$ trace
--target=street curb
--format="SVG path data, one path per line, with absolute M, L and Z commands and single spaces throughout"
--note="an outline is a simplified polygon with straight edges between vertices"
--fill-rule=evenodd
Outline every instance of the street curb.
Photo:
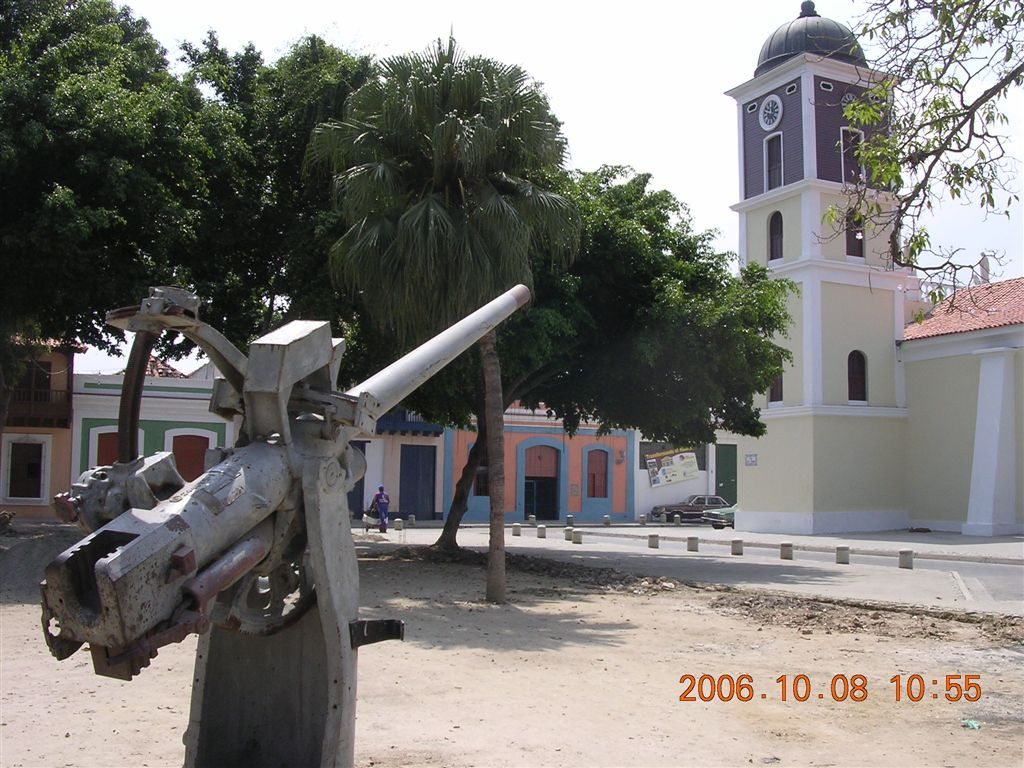
M 620 530 L 610 530 L 605 526 L 590 523 L 576 527 L 585 529 L 588 536 L 645 540 L 650 533 L 658 533 L 662 541 L 685 542 L 689 535 L 679 535 L 677 531 L 690 531 L 696 529 L 671 527 L 672 533 L 665 533 L 665 526 L 629 526 L 630 529 L 636 529 L 637 533 Z M 915 549 L 915 558 L 922 559 L 955 562 L 969 562 L 1004 565 L 1024 566 L 1024 558 L 1018 558 L 979 554 L 960 554 Z M 894 550 L 850 545 L 850 554 L 899 558 L 899 549 L 913 549 L 913 543 L 893 542 Z M 800 543 L 793 541 L 793 551 L 833 553 L 836 548 L 822 545 Z M 736 532 L 736 538 L 742 538 L 746 547 L 778 550 L 779 543 L 743 539 L 743 532 Z M 703 544 L 729 547 L 730 540 L 698 536 L 699 542 Z M 416 529 L 429 529 L 440 530 L 443 521 L 432 521 L 417 521 Z M 464 529 L 487 528 L 486 523 L 470 523 L 459 526 Z M 561 527 L 562 521 L 557 521 L 556 526 Z
M 919 550 L 915 550 L 915 558 L 920 559 L 1024 566 L 1024 558 L 1013 558 L 984 555 L 965 555 Z M 891 557 L 895 558 L 899 557 L 899 551 L 881 549 L 857 547 L 850 545 L 850 554 Z M 645 539 L 647 534 L 637 534 L 610 532 L 595 528 L 587 527 L 588 535 L 612 538 Z M 793 543 L 794 551 L 826 553 L 834 553 L 835 547 Z M 744 547 L 760 548 L 778 550 L 780 544 L 743 538 Z M 698 537 L 699 543 L 728 547 L 731 541 L 722 539 Z M 686 543 L 688 537 L 666 534 L 659 534 L 662 541 L 672 541 Z M 900 549 L 909 549 L 910 545 L 900 545 Z M 738 532 L 736 538 L 742 538 L 742 532 Z

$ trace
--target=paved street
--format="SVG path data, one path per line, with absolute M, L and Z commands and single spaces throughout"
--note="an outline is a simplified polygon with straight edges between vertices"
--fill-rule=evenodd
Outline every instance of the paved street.
M 584 535 L 580 545 L 565 540 L 563 527 L 546 527 L 547 538 L 538 538 L 536 527 L 521 525 L 521 536 L 514 536 L 510 526 L 505 533 L 508 551 L 693 582 L 762 588 L 856 600 L 892 601 L 934 607 L 1024 615 L 1024 536 L 1015 536 L 989 539 L 952 534 L 895 532 L 830 536 L 796 536 L 746 533 L 692 526 L 652 525 L 578 528 Z M 385 538 L 392 543 L 428 544 L 436 540 L 438 529 L 420 524 L 416 528 L 390 531 Z M 480 549 L 487 548 L 487 526 L 468 526 L 459 531 L 460 545 Z M 899 568 L 899 551 L 914 550 L 914 569 Z M 835 546 L 850 546 L 850 564 L 835 563 Z M 779 543 L 793 543 L 794 560 L 780 560 Z M 744 540 L 744 555 L 730 555 L 732 539 Z M 688 552 L 686 540 L 691 535 L 699 538 L 699 552 Z M 660 539 L 658 549 L 648 547 L 648 537 L 656 533 Z

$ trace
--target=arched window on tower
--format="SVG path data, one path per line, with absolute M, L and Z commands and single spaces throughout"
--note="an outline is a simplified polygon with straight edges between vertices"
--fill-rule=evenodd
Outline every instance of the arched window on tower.
M 845 223 L 846 249 L 847 256 L 859 258 L 864 258 L 864 232 L 863 219 L 860 213 L 855 209 L 851 209 L 846 212 Z
M 783 402 L 783 377 L 780 373 L 773 381 L 768 392 L 768 401 L 769 405 Z
M 769 221 L 768 252 L 769 261 L 778 260 L 783 259 L 783 218 L 780 212 L 776 211 L 771 214 Z
M 852 402 L 867 402 L 866 361 L 866 357 L 862 351 L 854 350 L 848 356 L 848 399 Z

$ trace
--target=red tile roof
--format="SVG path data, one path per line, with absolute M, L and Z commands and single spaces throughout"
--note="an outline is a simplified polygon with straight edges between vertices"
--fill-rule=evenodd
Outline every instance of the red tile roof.
M 988 329 L 1024 323 L 1024 278 L 1017 278 L 997 283 L 985 284 L 957 290 L 955 294 L 942 301 L 926 314 L 922 323 L 913 322 L 904 328 L 904 340 L 911 340 Z
M 19 334 L 15 334 L 12 338 L 13 342 L 19 345 L 33 345 L 43 348 L 43 354 L 49 354 L 55 351 L 79 353 L 85 353 L 88 348 L 84 345 L 77 342 L 66 342 L 50 338 L 44 339 L 35 338 L 29 339 Z
M 179 371 L 167 363 L 152 356 L 147 363 L 145 375 L 149 377 L 178 378 L 186 378 L 185 374 Z

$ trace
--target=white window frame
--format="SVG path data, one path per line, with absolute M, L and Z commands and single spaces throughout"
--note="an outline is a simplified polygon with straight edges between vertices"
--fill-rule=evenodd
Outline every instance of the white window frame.
M 49 506 L 51 494 L 50 490 L 53 435 L 43 434 L 5 432 L 2 436 L 2 442 L 0 446 L 3 470 L 0 474 L 0 502 L 11 505 L 28 506 Z M 37 497 L 13 497 L 9 496 L 10 484 L 10 474 L 12 444 L 42 444 L 41 468 L 40 473 L 40 489 L 41 495 Z
M 763 177 L 764 190 L 766 193 L 775 189 L 779 189 L 785 186 L 784 140 L 782 131 L 777 131 L 766 136 L 763 141 L 763 166 L 764 170 Z M 769 188 L 768 144 L 773 139 L 777 137 L 779 138 L 780 166 L 780 182 L 779 186 Z
M 840 140 L 841 178 L 843 184 L 847 184 L 846 151 L 846 138 L 847 134 L 856 134 L 859 138 L 859 142 L 863 144 L 864 138 L 864 133 L 862 130 L 843 125 L 840 129 Z M 865 173 L 865 169 L 863 165 L 859 165 L 857 169 L 859 177 L 863 177 Z

